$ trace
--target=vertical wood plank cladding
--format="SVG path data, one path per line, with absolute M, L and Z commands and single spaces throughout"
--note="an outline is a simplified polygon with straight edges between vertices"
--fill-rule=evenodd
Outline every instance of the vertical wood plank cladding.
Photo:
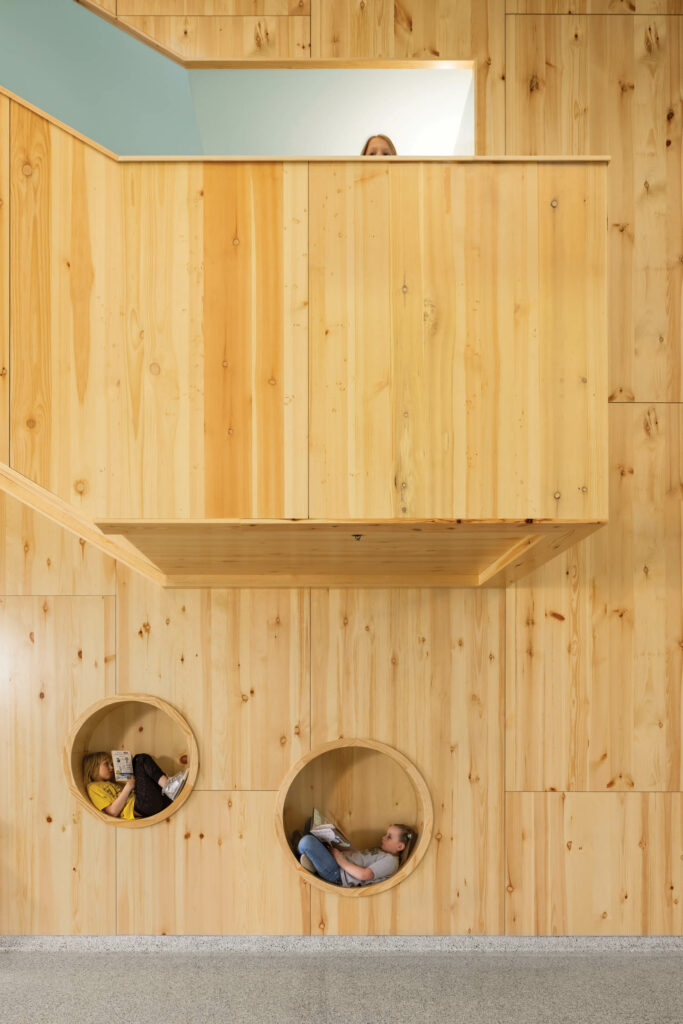
M 503 702 L 504 594 L 495 591 L 479 592 L 436 589 L 428 590 L 312 590 L 312 748 L 341 736 L 374 738 L 395 747 L 413 761 L 429 787 L 434 808 L 434 838 L 422 864 L 404 883 L 370 900 L 348 900 L 315 890 L 312 896 L 312 932 L 330 934 L 498 934 L 502 932 L 503 762 Z M 389 822 L 391 811 L 387 804 L 386 819 L 376 821 L 377 835 Z
M 21 351 L 21 359 L 13 358 L 10 385 L 10 428 L 12 463 L 15 468 L 43 486 L 50 486 L 52 359 L 49 342 L 52 310 L 49 253 L 51 221 L 50 154 L 50 130 L 47 122 L 12 102 L 11 113 L 10 176 L 12 217 L 10 230 L 11 272 L 10 315 L 13 352 Z
M 290 766 L 309 749 L 310 724 L 309 609 L 307 592 L 300 590 L 213 590 L 165 591 L 118 566 L 118 636 L 119 692 L 148 692 L 171 701 L 186 718 L 199 741 L 200 769 L 196 785 L 200 789 L 249 789 L 276 790 Z
M 306 17 L 261 17 L 123 16 L 119 15 L 118 23 L 133 29 L 184 60 L 201 61 L 240 60 L 264 58 L 300 60 L 310 57 L 310 19 Z
M 117 468 L 106 504 L 137 508 L 141 516 L 202 516 L 204 505 L 204 432 L 203 299 L 203 230 L 202 167 L 198 164 L 151 164 L 127 164 L 118 168 L 122 210 L 122 269 L 113 272 L 122 285 L 124 319 L 111 338 L 106 383 L 113 399 L 108 421 L 112 447 L 109 464 Z M 106 312 L 111 316 L 116 310 L 109 306 Z M 118 440 L 120 454 L 112 448 Z
M 509 790 L 680 790 L 683 786 L 681 754 L 681 679 L 683 675 L 681 624 L 683 613 L 681 482 L 683 478 L 683 414 L 680 406 L 610 406 L 610 509 L 609 526 L 508 590 L 507 751 L 506 785 Z
M 118 931 L 122 934 L 309 934 L 310 888 L 287 862 L 287 855 L 274 840 L 273 818 L 276 794 L 266 792 L 236 793 L 202 792 L 195 790 L 190 800 L 162 826 L 138 830 L 116 830 L 117 860 Z
M 507 0 L 507 14 L 560 14 L 621 15 L 679 14 L 683 13 L 683 0 Z
M 606 515 L 604 413 L 605 367 L 598 351 L 604 343 L 604 201 L 598 168 L 547 166 L 539 176 L 535 165 L 397 165 L 380 167 L 311 164 L 311 340 L 310 514 L 314 517 L 430 517 L 459 518 L 598 517 Z M 566 423 L 577 417 L 587 431 L 584 444 L 548 429 L 550 418 Z M 587 278 L 573 274 L 574 266 L 590 264 L 594 272 Z
M 683 794 L 620 794 L 508 793 L 506 800 L 507 833 L 506 930 L 510 935 L 658 935 L 679 935 L 683 926 Z
M 185 15 L 202 16 L 277 15 L 281 16 L 294 15 L 308 15 L 310 10 L 310 0 L 118 0 L 118 15 L 177 16 Z
M 507 153 L 560 154 L 609 153 L 612 159 L 608 172 L 608 208 L 611 269 L 609 291 L 610 354 L 609 398 L 613 401 L 682 401 L 683 393 L 681 302 L 683 282 L 680 239 L 683 235 L 683 204 L 681 193 L 683 138 L 679 113 L 683 59 L 683 19 L 659 17 L 526 17 L 507 18 Z
M 10 392 L 9 360 L 10 352 L 10 181 L 10 100 L 6 97 L 0 95 L 0 461 L 9 464 L 10 459 L 9 436 Z
M 377 58 L 453 59 L 476 60 L 476 150 L 478 154 L 505 152 L 504 104 L 505 98 L 505 0 L 468 0 L 455 4 L 447 0 L 367 0 L 362 5 L 355 0 L 311 0 L 311 57 L 316 58 L 372 59 Z
M 0 595 L 113 595 L 115 591 L 115 563 L 83 540 L 62 529 L 16 500 L 0 493 Z
M 204 218 L 205 264 L 204 321 L 205 358 L 204 367 L 206 496 L 205 513 L 208 517 L 298 517 L 307 516 L 307 336 L 308 332 L 307 239 L 307 165 L 277 164 L 206 165 L 204 169 Z
M 8 934 L 111 934 L 116 927 L 114 886 L 102 886 L 102 877 L 114 878 L 115 848 L 112 830 L 100 826 L 92 816 L 80 810 L 69 793 L 62 772 L 62 748 L 72 722 L 91 703 L 114 691 L 114 603 L 112 598 L 16 597 L 0 599 L 0 648 L 2 652 L 3 684 L 0 688 L 0 741 L 3 753 L 0 785 L 4 822 L 0 834 L 0 929 Z

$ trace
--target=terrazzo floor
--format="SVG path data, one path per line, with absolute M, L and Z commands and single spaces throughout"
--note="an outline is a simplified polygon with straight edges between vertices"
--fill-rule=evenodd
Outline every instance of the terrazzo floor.
M 418 952 L 239 952 L 45 952 L 8 950 L 0 952 L 0 1021 L 4 1024 L 100 1024 L 220 1024 L 262 1024 L 334 1024 L 421 1024 L 425 1022 L 483 1024 L 680 1024 L 683 1020 L 683 952 Z

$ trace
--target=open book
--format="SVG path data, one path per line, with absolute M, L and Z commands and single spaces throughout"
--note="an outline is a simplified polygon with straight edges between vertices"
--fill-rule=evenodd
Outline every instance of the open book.
M 130 751 L 124 750 L 111 750 L 112 760 L 114 768 L 115 778 L 116 782 L 125 782 L 134 777 L 132 757 Z
M 310 829 L 310 833 L 320 840 L 321 842 L 335 845 L 341 848 L 350 848 L 352 844 L 339 827 L 328 814 L 323 814 L 314 807 L 312 814 Z

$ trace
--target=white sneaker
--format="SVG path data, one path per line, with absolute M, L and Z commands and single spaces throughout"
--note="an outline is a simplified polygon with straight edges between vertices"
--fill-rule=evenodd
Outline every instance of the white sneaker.
M 188 770 L 183 770 L 169 778 L 166 783 L 162 788 L 162 792 L 166 797 L 172 801 L 176 798 L 181 791 L 188 777 Z
M 299 860 L 300 864 L 308 871 L 315 874 L 317 873 L 315 868 L 312 862 L 309 857 L 305 854 L 301 854 Z

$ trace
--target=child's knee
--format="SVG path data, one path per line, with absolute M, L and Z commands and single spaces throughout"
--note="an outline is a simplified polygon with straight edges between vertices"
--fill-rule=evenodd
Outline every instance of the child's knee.
M 316 843 L 315 837 L 307 834 L 302 837 L 299 841 L 297 849 L 300 854 L 308 853 L 312 846 Z

